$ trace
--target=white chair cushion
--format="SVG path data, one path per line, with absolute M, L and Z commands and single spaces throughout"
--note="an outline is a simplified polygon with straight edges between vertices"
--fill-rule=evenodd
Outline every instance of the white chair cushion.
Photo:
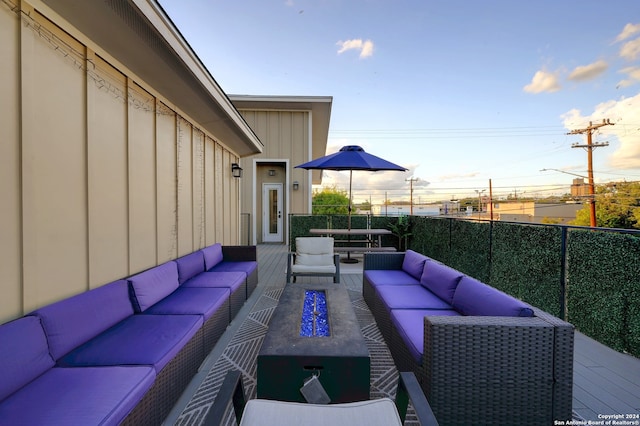
M 335 266 L 332 261 L 331 265 L 311 265 L 293 264 L 291 267 L 291 271 L 294 273 L 322 273 L 335 274 L 336 270 Z
M 298 255 L 302 254 L 315 255 L 332 255 L 334 250 L 334 239 L 331 237 L 296 237 L 296 251 Z
M 255 399 L 248 401 L 244 411 L 240 425 L 245 426 L 255 425 L 270 426 L 302 425 L 307 426 L 334 426 L 343 425 L 356 426 L 360 425 L 367 426 L 383 426 L 402 425 L 397 411 L 394 402 L 387 398 L 350 403 L 322 405 Z
M 300 253 L 296 255 L 295 265 L 316 266 L 321 266 L 334 265 L 333 254 L 319 254 L 313 255 Z

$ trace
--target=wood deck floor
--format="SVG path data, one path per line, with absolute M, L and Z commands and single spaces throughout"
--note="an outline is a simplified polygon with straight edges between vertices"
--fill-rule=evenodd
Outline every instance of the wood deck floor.
M 640 378 L 640 359 L 615 351 L 576 331 L 574 355 L 574 374 L 573 407 L 575 413 L 586 421 L 603 421 L 603 416 L 615 415 L 628 416 L 627 420 L 640 422 Z M 258 245 L 259 277 L 258 289 L 246 305 L 253 305 L 261 288 L 284 282 L 285 276 L 287 246 L 274 244 Z M 341 264 L 341 278 L 344 282 L 355 285 L 362 283 L 362 262 L 355 264 Z M 245 306 L 235 321 L 231 325 L 209 358 L 214 359 L 221 350 L 237 331 L 234 327 L 251 306 Z M 187 390 L 164 424 L 173 424 L 176 416 L 188 402 L 190 389 Z M 316 278 L 306 278 L 312 280 Z

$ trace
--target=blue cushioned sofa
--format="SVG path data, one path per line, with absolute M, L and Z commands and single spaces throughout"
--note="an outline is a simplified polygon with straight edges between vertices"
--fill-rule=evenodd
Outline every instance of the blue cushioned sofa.
M 226 260 L 222 254 L 211 261 L 211 254 L 222 253 L 224 249 L 219 243 L 136 274 L 40 308 L 20 318 L 0 326 L 0 423 L 15 424 L 79 425 L 104 424 L 158 425 L 162 422 L 198 369 L 200 365 L 227 327 L 238 309 L 232 309 L 232 304 L 242 305 L 248 296 L 246 283 L 257 281 L 257 266 L 255 246 L 231 249 L 235 257 Z M 223 269 L 216 273 L 215 267 Z
M 363 283 L 363 296 L 373 314 L 399 370 L 415 372 L 440 424 L 489 425 L 529 425 L 552 424 L 554 420 L 569 420 L 572 414 L 573 350 L 574 329 L 572 325 L 439 262 L 409 249 L 403 253 L 367 253 L 364 258 Z

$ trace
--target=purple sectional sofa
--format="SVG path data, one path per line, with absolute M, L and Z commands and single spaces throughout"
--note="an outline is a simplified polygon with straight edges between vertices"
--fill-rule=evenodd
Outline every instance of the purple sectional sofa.
M 496 424 L 511 425 L 516 415 L 518 424 L 552 424 L 554 419 L 571 419 L 573 375 L 573 326 L 454 269 L 409 249 L 406 253 L 367 253 L 364 258 L 363 283 L 363 296 L 374 316 L 399 370 L 415 372 L 440 424 Z
M 206 247 L 201 250 L 205 259 L 205 269 L 209 272 L 241 272 L 246 274 L 245 294 L 245 298 L 248 299 L 255 289 L 258 283 L 258 271 L 257 252 L 255 246 L 223 246 L 219 243 Z
M 81 425 L 102 424 L 158 425 L 163 421 L 231 320 L 232 293 L 242 295 L 242 304 L 246 299 L 247 276 L 252 275 L 257 281 L 257 267 L 235 272 L 206 272 L 204 249 L 173 261 L 167 262 L 140 273 L 40 308 L 18 319 L 0 326 L 0 423 L 15 424 Z M 213 285 L 187 285 L 201 277 Z M 248 258 L 255 257 L 255 247 L 244 247 L 249 253 Z
M 57 365 L 53 357 L 40 318 L 36 316 L 26 316 L 5 324 L 0 327 L 0 395 L 0 423 L 10 425 L 79 425 L 119 425 L 149 393 L 156 378 L 156 371 L 151 365 L 66 368 Z

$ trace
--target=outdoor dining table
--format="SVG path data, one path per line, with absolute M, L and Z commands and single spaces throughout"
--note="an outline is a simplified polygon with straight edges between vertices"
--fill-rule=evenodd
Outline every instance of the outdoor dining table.
M 315 228 L 309 230 L 309 234 L 331 236 L 338 236 L 336 235 L 352 237 L 353 236 L 367 236 L 367 243 L 369 247 L 382 247 L 382 235 L 391 235 L 392 231 L 385 229 L 319 229 Z

